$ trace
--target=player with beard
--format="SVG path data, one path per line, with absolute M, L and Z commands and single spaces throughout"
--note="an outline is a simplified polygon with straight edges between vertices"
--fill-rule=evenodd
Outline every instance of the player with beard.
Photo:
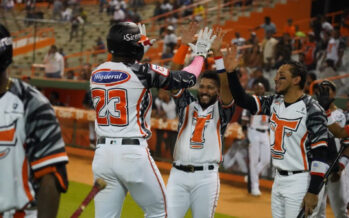
M 216 65 L 217 71 L 210 71 L 206 72 L 201 76 L 199 84 L 197 99 L 186 89 L 182 89 L 173 95 L 177 106 L 177 111 L 179 118 L 178 135 L 174 150 L 174 160 L 167 186 L 168 206 L 168 217 L 173 218 L 184 217 L 190 207 L 194 218 L 208 218 L 214 216 L 220 188 L 220 184 L 218 171 L 219 165 L 222 161 L 222 138 L 227 125 L 231 119 L 234 111 L 234 107 L 231 94 L 228 91 L 222 92 L 223 89 L 228 90 L 227 81 L 222 56 L 221 58 L 220 47 L 223 36 L 222 31 L 218 30 L 217 38 L 212 45 L 213 52 L 216 57 Z
M 306 79 L 306 70 L 304 66 L 297 62 L 291 61 L 283 65 L 279 68 L 275 77 L 275 88 L 276 94 L 268 96 L 253 96 L 246 94 L 239 81 L 234 68 L 226 65 L 227 72 L 233 72 L 227 74 L 231 92 L 237 105 L 247 109 L 253 114 L 261 114 L 270 116 L 270 133 L 271 153 L 273 165 L 276 169 L 276 173 L 272 190 L 272 215 L 274 218 L 283 217 L 296 217 L 303 205 L 305 208 L 305 216 L 311 215 L 318 202 L 319 185 L 323 179 L 323 177 L 329 167 L 327 163 L 327 145 L 328 133 L 326 116 L 324 111 L 317 101 L 310 96 L 305 94 L 303 90 Z

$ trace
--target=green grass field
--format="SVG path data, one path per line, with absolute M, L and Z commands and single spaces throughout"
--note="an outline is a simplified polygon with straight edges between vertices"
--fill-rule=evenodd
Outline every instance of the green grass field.
M 69 188 L 67 193 L 61 196 L 60 206 L 58 214 L 58 218 L 69 218 L 72 214 L 74 212 L 91 189 L 91 186 L 85 184 L 74 182 L 69 182 Z M 135 203 L 130 195 L 127 195 L 126 199 L 125 199 L 121 218 L 139 218 L 144 217 L 143 213 L 140 207 Z M 95 203 L 91 202 L 81 215 L 80 218 L 94 218 L 94 204 Z M 233 217 L 221 214 L 216 213 L 215 218 L 231 218 Z M 186 218 L 192 217 L 190 211 L 189 211 L 185 217 Z

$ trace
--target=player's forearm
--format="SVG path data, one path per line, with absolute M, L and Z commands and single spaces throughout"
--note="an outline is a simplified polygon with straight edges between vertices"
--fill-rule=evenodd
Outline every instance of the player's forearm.
M 172 71 L 173 70 L 178 70 L 182 69 L 184 64 L 186 55 L 189 49 L 189 46 L 185 44 L 181 44 L 173 58 L 171 66 Z
M 54 176 L 51 174 L 47 174 L 42 177 L 40 183 L 40 188 L 37 196 L 38 218 L 56 217 L 58 209 L 59 204 L 60 194 L 57 188 Z
M 243 108 L 250 110 L 253 113 L 257 111 L 257 107 L 256 103 L 254 99 L 251 95 L 247 94 L 241 85 L 238 77 L 236 72 L 232 72 L 227 74 L 228 76 L 228 81 L 230 90 L 236 104 Z
M 328 128 L 333 135 L 337 138 L 344 138 L 349 137 L 349 125 L 345 126 L 344 128 L 340 127 L 337 123 L 334 123 L 330 125 L 329 124 Z
M 195 75 L 196 78 L 198 78 L 201 72 L 204 62 L 204 57 L 200 56 L 195 56 L 193 60 L 190 65 L 186 66 L 188 67 L 183 68 L 183 71 L 189 72 L 190 73 L 194 75 Z
M 308 192 L 315 194 L 319 193 L 321 189 L 321 184 L 326 173 L 329 167 L 327 163 L 327 158 L 328 148 L 324 146 L 322 146 L 312 150 L 313 160 L 312 159 L 311 172 L 311 178 L 308 190 Z
M 228 105 L 232 103 L 233 99 L 231 92 L 227 91 L 229 90 L 229 85 L 227 75 L 227 73 L 225 69 L 224 61 L 222 57 L 222 54 L 219 49 L 218 51 L 216 51 L 218 50 L 214 51 L 215 59 L 216 70 L 219 76 L 220 82 L 220 93 L 219 95 L 221 100 L 224 105 Z

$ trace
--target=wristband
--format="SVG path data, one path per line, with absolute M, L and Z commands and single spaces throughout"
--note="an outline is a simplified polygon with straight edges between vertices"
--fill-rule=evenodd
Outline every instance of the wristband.
M 189 46 L 184 44 L 181 44 L 173 58 L 173 62 L 176 64 L 180 65 L 184 65 L 186 55 L 189 49 Z
M 220 56 L 216 57 L 214 57 L 216 70 L 218 73 L 222 73 L 226 72 L 224 64 L 224 62 L 223 58 Z
M 339 160 L 339 164 L 342 170 L 343 169 L 344 169 L 349 162 L 349 158 L 346 156 L 342 156 Z

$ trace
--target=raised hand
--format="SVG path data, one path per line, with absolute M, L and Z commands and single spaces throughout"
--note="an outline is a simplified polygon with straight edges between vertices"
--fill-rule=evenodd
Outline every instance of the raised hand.
M 182 44 L 188 44 L 194 41 L 195 39 L 195 35 L 197 32 L 199 28 L 199 27 L 198 23 L 193 21 L 189 25 L 189 29 L 186 28 L 186 29 L 183 28 L 181 32 L 182 32 L 181 41 Z
M 237 47 L 234 45 L 229 45 L 226 52 L 223 56 L 225 68 L 227 72 L 231 72 L 239 66 L 240 60 L 237 55 Z
M 152 39 L 150 40 L 146 35 L 146 28 L 145 24 L 142 24 L 138 23 L 138 26 L 140 30 L 141 38 L 139 42 L 140 43 L 143 45 L 144 49 L 144 53 L 148 52 L 147 51 L 150 47 L 151 46 L 155 43 L 156 39 Z
M 212 42 L 211 48 L 214 54 L 214 56 L 221 56 L 222 54 L 220 50 L 221 50 L 222 42 L 223 42 L 223 38 L 225 34 L 222 29 L 223 28 L 217 28 L 214 30 L 214 34 L 217 36 L 213 43 Z
M 191 48 L 195 56 L 203 56 L 205 59 L 207 56 L 207 54 L 213 42 L 216 37 L 216 35 L 212 35 L 213 30 L 208 28 L 206 26 L 204 30 L 200 30 L 196 44 L 189 43 L 189 45 Z

